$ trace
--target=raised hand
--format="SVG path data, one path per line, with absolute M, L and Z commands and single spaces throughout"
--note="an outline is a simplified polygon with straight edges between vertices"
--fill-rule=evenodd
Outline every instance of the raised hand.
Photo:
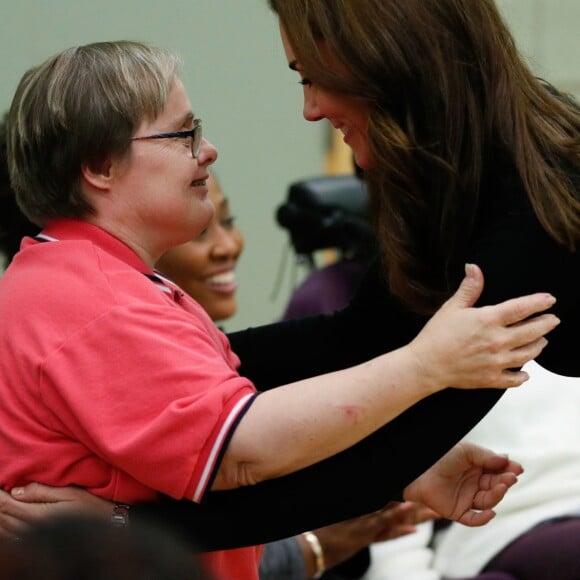
M 523 471 L 520 464 L 503 455 L 499 455 L 488 449 L 463 441 L 457 445 L 404 490 L 404 498 L 411 501 L 421 502 L 433 509 L 445 518 L 455 520 L 467 526 L 480 526 L 490 521 L 495 515 L 493 509 L 501 500 Z
M 473 308 L 483 289 L 483 275 L 479 267 L 472 264 L 466 266 L 466 276 L 455 294 L 440 308 L 410 345 L 422 371 L 432 378 L 434 391 L 448 385 L 463 388 L 506 388 L 518 386 L 528 379 L 527 372 L 516 370 L 528 361 L 536 358 L 548 343 L 544 336 L 559 324 L 559 319 L 553 314 L 537 314 L 551 307 L 555 302 L 555 298 L 548 294 L 540 293 L 509 300 L 496 305 Z

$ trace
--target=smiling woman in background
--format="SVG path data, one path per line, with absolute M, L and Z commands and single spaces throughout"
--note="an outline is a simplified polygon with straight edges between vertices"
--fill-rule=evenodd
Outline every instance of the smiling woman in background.
M 157 263 L 157 268 L 197 301 L 206 311 L 214 321 L 223 321 L 233 316 L 237 309 L 236 291 L 238 286 L 235 276 L 236 263 L 244 248 L 244 238 L 235 224 L 235 219 L 231 214 L 228 200 L 224 195 L 214 174 L 210 174 L 208 181 L 208 195 L 215 207 L 215 214 L 208 226 L 194 239 L 167 251 Z

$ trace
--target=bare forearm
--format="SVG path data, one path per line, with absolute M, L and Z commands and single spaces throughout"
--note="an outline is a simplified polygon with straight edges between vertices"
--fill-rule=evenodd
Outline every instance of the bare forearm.
M 241 421 L 232 438 L 214 484 L 214 489 L 227 489 L 287 474 L 312 464 L 344 450 L 370 434 L 433 391 L 433 384 L 419 372 L 417 363 L 407 348 L 392 352 L 350 369 L 301 381 L 263 393 L 254 403 Z
M 261 394 L 243 417 L 233 434 L 215 479 L 213 489 L 222 490 L 253 484 L 302 469 L 351 447 L 427 396 L 451 385 L 472 388 L 492 387 L 499 388 L 517 386 L 527 379 L 526 373 L 509 371 L 538 356 L 547 343 L 543 336 L 557 325 L 559 320 L 551 315 L 531 316 L 553 305 L 554 298 L 546 294 L 538 294 L 508 301 L 492 307 L 477 309 L 471 307 L 481 292 L 483 281 L 481 273 L 474 265 L 466 269 L 468 274 L 453 297 L 446 302 L 411 343 L 406 346 L 351 368 L 286 385 Z

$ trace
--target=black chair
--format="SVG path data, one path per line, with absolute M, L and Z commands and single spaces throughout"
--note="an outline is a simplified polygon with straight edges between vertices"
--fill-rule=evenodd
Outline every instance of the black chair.
M 286 201 L 278 207 L 276 214 L 277 223 L 289 232 L 291 243 L 297 255 L 311 259 L 314 252 L 321 249 L 334 248 L 346 254 L 362 259 L 373 254 L 375 249 L 375 236 L 367 218 L 368 193 L 364 184 L 359 178 L 353 175 L 343 176 L 323 176 L 306 179 L 294 182 L 289 187 Z

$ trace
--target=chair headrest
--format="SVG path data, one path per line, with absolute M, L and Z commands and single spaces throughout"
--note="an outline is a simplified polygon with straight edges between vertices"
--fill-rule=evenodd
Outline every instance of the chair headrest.
M 321 176 L 294 182 L 289 187 L 286 201 L 277 208 L 276 217 L 278 224 L 289 231 L 291 242 L 297 254 L 310 254 L 317 250 L 327 248 L 337 248 L 344 252 L 365 255 L 374 249 L 375 241 L 373 230 L 367 219 L 368 193 L 363 182 L 357 176 Z

